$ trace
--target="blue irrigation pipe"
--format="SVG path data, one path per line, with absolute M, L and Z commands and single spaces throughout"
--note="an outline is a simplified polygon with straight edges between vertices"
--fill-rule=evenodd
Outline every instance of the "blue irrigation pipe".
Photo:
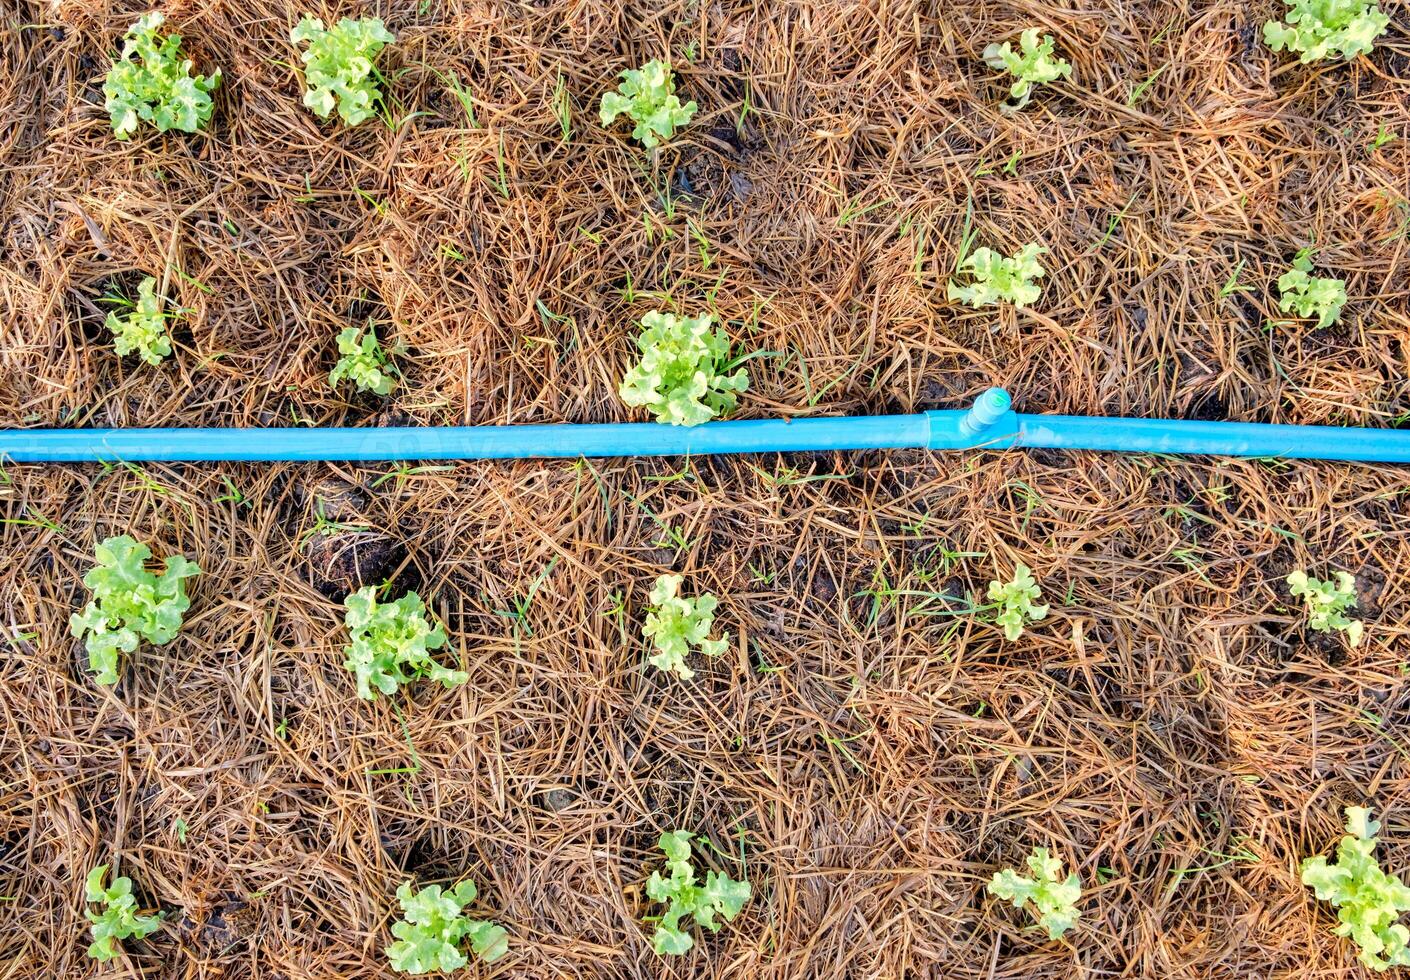
M 452 460 L 482 458 L 660 456 L 892 448 L 947 450 L 1034 448 L 1410 463 L 1410 431 L 1248 423 L 1021 414 L 1013 411 L 1008 392 L 991 387 L 968 409 L 900 415 L 714 422 L 690 428 L 647 423 L 494 425 L 459 427 L 279 428 L 0 429 L 0 462 L 179 461 Z

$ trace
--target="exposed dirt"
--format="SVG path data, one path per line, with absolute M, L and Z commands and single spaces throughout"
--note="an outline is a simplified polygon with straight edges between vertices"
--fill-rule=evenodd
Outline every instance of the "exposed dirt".
M 176 931 L 182 945 L 188 949 L 198 961 L 226 960 L 244 953 L 258 925 L 259 915 L 255 906 L 235 896 L 225 896 L 214 905 L 184 910 L 183 915 L 176 925 Z

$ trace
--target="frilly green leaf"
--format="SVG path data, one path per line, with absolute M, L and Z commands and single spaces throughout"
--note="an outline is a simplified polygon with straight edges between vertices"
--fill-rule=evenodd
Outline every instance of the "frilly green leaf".
M 1048 614 L 1050 606 L 1035 602 L 1041 597 L 1040 589 L 1027 566 L 1022 563 L 1016 563 L 1014 577 L 1007 583 L 995 580 L 988 583 L 988 598 L 999 606 L 995 621 L 1003 628 L 1006 640 L 1013 641 L 1021 636 L 1027 623 L 1044 619 Z
M 1345 571 L 1336 571 L 1332 580 L 1324 581 L 1312 578 L 1304 570 L 1295 570 L 1285 579 L 1292 595 L 1303 599 L 1307 607 L 1309 628 L 1319 632 L 1342 631 L 1351 647 L 1359 646 L 1364 634 L 1364 624 L 1345 615 L 1346 610 L 1356 606 L 1358 601 L 1354 577 Z
M 1014 50 L 1010 42 L 989 44 L 983 51 L 982 57 L 991 68 L 1008 72 L 1017 79 L 1010 87 L 1009 95 L 1016 102 L 1000 106 L 1005 111 L 1017 111 L 1029 103 L 1034 86 L 1070 76 L 1072 69 L 1070 63 L 1054 53 L 1055 42 L 1051 36 L 1042 36 L 1039 28 L 1030 28 L 1021 32 L 1018 51 Z
M 161 916 L 144 916 L 137 913 L 136 901 L 132 894 L 132 882 L 126 877 L 116 877 L 108 887 L 103 884 L 109 866 L 105 864 L 94 868 L 87 877 L 85 884 L 85 902 L 92 904 L 100 904 L 104 907 L 98 913 L 88 909 L 85 914 L 90 923 L 93 941 L 86 951 L 91 958 L 101 961 L 111 960 L 119 954 L 116 942 L 130 938 L 143 938 L 157 930 L 161 923 Z
M 116 684 L 119 652 L 133 652 L 142 640 L 160 645 L 170 642 L 181 628 L 183 617 L 190 604 L 185 592 L 185 580 L 201 573 L 197 565 L 180 556 L 168 557 L 161 577 L 146 570 L 145 563 L 151 556 L 150 550 L 127 535 L 107 538 L 95 548 L 96 565 L 82 579 L 94 596 L 82 612 L 70 617 L 70 629 L 73 636 L 84 638 L 91 668 L 98 684 Z
M 137 300 L 132 306 L 131 312 L 124 316 L 115 311 L 107 315 L 105 326 L 114 336 L 114 350 L 121 356 L 136 352 L 147 363 L 154 366 L 173 353 L 162 308 L 162 300 L 155 295 L 156 278 L 148 276 L 139 283 Z
M 1375 40 L 1388 28 L 1390 19 L 1373 0 L 1286 0 L 1285 23 L 1270 21 L 1263 25 L 1264 40 L 1275 51 L 1287 50 L 1299 54 L 1303 64 L 1335 56 L 1347 59 L 1372 52 Z
M 382 369 L 390 370 L 387 357 L 378 340 L 373 327 L 369 324 L 365 335 L 356 327 L 346 327 L 337 335 L 336 342 L 340 357 L 329 374 L 329 385 L 335 389 L 342 380 L 347 379 L 353 381 L 357 389 L 383 395 L 390 394 L 394 385 L 394 379 Z
M 721 873 L 709 871 L 703 885 L 697 883 L 690 850 L 694 835 L 683 829 L 661 835 L 659 846 L 666 855 L 668 876 L 654 870 L 647 883 L 646 891 L 649 898 L 668 907 L 659 918 L 653 937 L 653 948 L 658 955 L 681 955 L 693 948 L 694 940 L 680 925 L 682 919 L 689 919 L 714 933 L 722 927 L 716 916 L 732 922 L 752 896 L 752 889 L 748 881 L 736 881 Z
M 342 19 L 333 28 L 326 28 L 322 20 L 306 14 L 290 32 L 290 41 L 296 45 L 308 41 L 309 47 L 299 55 L 305 66 L 306 89 L 303 102 L 321 118 L 328 118 L 335 109 L 345 125 L 354 126 L 375 114 L 381 95 L 373 75 L 376 57 L 386 45 L 396 40 L 380 18 Z
M 729 358 L 729 341 L 723 330 L 714 328 L 713 316 L 706 314 L 688 319 L 667 313 L 649 312 L 641 320 L 642 331 L 636 342 L 642 357 L 627 373 L 619 389 L 620 396 L 629 406 L 648 408 L 660 423 L 691 426 L 703 423 L 734 408 L 739 394 L 748 389 L 748 377 L 743 368 L 728 376 L 723 373 Z
M 959 270 L 969 272 L 974 280 L 972 284 L 963 286 L 951 281 L 947 291 L 948 298 L 976 307 L 1008 302 L 1020 307 L 1030 306 L 1041 297 L 1041 287 L 1033 281 L 1042 277 L 1046 274 L 1037 258 L 1048 251 L 1036 243 L 1027 243 L 1011 257 L 1005 257 L 986 247 L 977 248 L 960 263 Z
M 161 36 L 157 33 L 165 19 L 161 13 L 153 12 L 141 17 L 128 28 L 120 55 L 104 80 L 105 105 L 117 140 L 127 140 L 144 120 L 161 132 L 172 130 L 194 132 L 203 127 L 213 113 L 213 103 L 210 94 L 219 84 L 221 75 L 218 69 L 209 76 L 191 74 L 192 62 L 183 56 L 180 35 Z
M 1336 909 L 1339 923 L 1334 932 L 1350 939 L 1358 945 L 1360 962 L 1374 971 L 1384 971 L 1394 966 L 1410 966 L 1410 930 L 1396 921 L 1400 915 L 1410 909 L 1410 890 L 1397 878 L 1384 872 L 1376 861 L 1375 852 L 1380 824 L 1370 818 L 1368 808 L 1347 807 L 1346 835 L 1339 840 L 1335 862 L 1330 864 L 1325 856 L 1310 857 L 1301 865 L 1301 880 L 1320 900 L 1331 902 Z
M 683 679 L 690 679 L 695 674 L 684 662 L 692 646 L 707 656 L 718 657 L 727 649 L 729 635 L 727 631 L 712 639 L 707 637 L 712 628 L 717 598 L 708 592 L 694 599 L 681 598 L 678 593 L 683 580 L 681 575 L 662 575 L 657 578 L 649 595 L 652 607 L 648 609 L 642 634 L 652 642 L 658 652 L 649 657 L 649 662 L 660 669 L 673 672 Z
M 671 139 L 677 130 L 687 124 L 697 109 L 694 100 L 682 105 L 675 93 L 674 76 L 669 63 L 654 59 L 640 67 L 622 72 L 618 91 L 603 93 L 599 117 L 603 126 L 611 125 L 619 115 L 626 114 L 636 124 L 631 135 L 649 149 L 663 141 Z
M 507 931 L 491 922 L 469 918 L 462 910 L 475 899 L 477 892 L 473 883 L 467 880 L 448 890 L 433 884 L 413 893 L 410 882 L 403 883 L 396 892 L 404 916 L 390 927 L 396 941 L 386 947 L 385 952 L 394 971 L 416 975 L 434 972 L 450 972 L 465 965 L 469 960 L 461 948 L 462 940 L 469 939 L 474 956 L 489 964 L 504 955 L 508 951 Z
M 995 873 L 987 887 L 988 893 L 1009 902 L 1019 910 L 1030 903 L 1039 926 L 1046 930 L 1050 939 L 1057 939 L 1074 926 L 1080 914 L 1075 905 L 1082 893 L 1080 881 L 1076 874 L 1069 875 L 1065 880 L 1060 879 L 1062 864 L 1060 860 L 1051 856 L 1046 848 L 1035 847 L 1026 861 L 1032 876 L 1026 877 L 1011 869 L 1005 869 Z
M 424 603 L 414 591 L 391 603 L 378 603 L 374 586 L 367 586 L 345 598 L 345 623 L 351 642 L 344 649 L 344 667 L 354 674 L 359 698 L 373 700 L 380 693 L 390 695 L 417 678 L 425 677 L 451 688 L 465 682 L 469 677 L 464 671 L 449 669 L 432 659 L 431 653 L 447 641 L 445 631 L 427 622 Z
M 1317 317 L 1317 329 L 1324 328 L 1336 322 L 1347 299 L 1344 280 L 1310 276 L 1313 267 L 1309 251 L 1305 249 L 1295 257 L 1291 268 L 1277 279 L 1280 292 L 1279 309 L 1284 312 L 1292 312 L 1303 318 Z

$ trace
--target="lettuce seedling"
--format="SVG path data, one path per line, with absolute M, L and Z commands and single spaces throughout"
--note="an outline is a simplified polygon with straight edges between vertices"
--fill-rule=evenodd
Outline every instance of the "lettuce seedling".
M 642 331 L 636 342 L 641 354 L 640 361 L 628 371 L 619 389 L 620 396 L 631 407 L 647 407 L 661 423 L 692 426 L 705 422 L 736 407 L 738 394 L 747 390 L 749 381 L 746 371 L 741 368 L 732 375 L 725 374 L 729 366 L 729 342 L 723 328 L 712 329 L 714 319 L 709 313 L 688 319 L 667 313 L 650 312 L 641 319 Z
M 994 621 L 1003 627 L 1005 638 L 1010 641 L 1016 640 L 1023 633 L 1026 622 L 1043 620 L 1049 612 L 1049 605 L 1034 605 L 1040 597 L 1040 589 L 1027 566 L 1017 562 L 1013 579 L 1006 583 L 994 579 L 988 586 L 988 597 L 998 605 L 999 610 Z
M 1371 52 L 1376 38 L 1387 29 L 1390 18 L 1371 0 L 1287 0 L 1286 24 L 1270 20 L 1263 25 L 1264 40 L 1276 51 L 1288 50 L 1300 54 L 1300 61 L 1305 64 L 1334 55 L 1347 59 Z
M 1357 605 L 1357 596 L 1354 577 L 1343 571 L 1334 572 L 1334 580 L 1324 581 L 1309 577 L 1305 571 L 1296 570 L 1285 579 L 1293 596 L 1303 598 L 1307 606 L 1310 628 L 1318 632 L 1340 631 L 1345 633 L 1351 647 L 1359 646 L 1364 632 L 1364 623 L 1344 616 L 1345 611 Z
M 1010 86 L 1009 95 L 1017 102 L 1001 105 L 1001 110 L 1011 112 L 1021 110 L 1030 100 L 1034 86 L 1070 76 L 1073 67 L 1066 60 L 1054 54 L 1054 39 L 1050 36 L 1039 37 L 1040 28 L 1028 28 L 1021 33 L 1019 41 L 1020 52 L 1015 52 L 1009 42 L 992 43 L 983 50 L 982 57 L 991 68 L 1008 71 L 1017 80 Z
M 353 381 L 358 390 L 373 392 L 380 395 L 390 394 L 394 384 L 394 379 L 382 370 L 387 364 L 387 357 L 377 339 L 374 328 L 370 324 L 364 336 L 357 327 L 347 327 L 340 332 L 336 339 L 338 350 L 341 356 L 329 374 L 329 385 L 334 388 L 345 378 Z
M 734 881 L 725 874 L 709 871 L 703 885 L 697 884 L 691 856 L 691 846 L 694 835 L 687 830 L 677 830 L 660 836 L 659 847 L 666 855 L 669 877 L 663 878 L 659 870 L 653 871 L 647 883 L 646 891 L 651 900 L 668 905 L 665 913 L 659 917 L 653 939 L 653 949 L 659 955 L 682 955 L 693 947 L 695 939 L 680 926 L 680 920 L 688 916 L 701 926 L 716 933 L 723 925 L 714 918 L 718 915 L 731 922 L 753 894 L 749 881 Z
M 139 285 L 137 302 L 131 304 L 131 312 L 125 317 L 114 311 L 107 315 L 105 326 L 114 336 L 114 347 L 117 354 L 123 356 L 135 352 L 148 364 L 156 366 L 173 351 L 166 330 L 165 316 L 162 311 L 162 300 L 155 295 L 156 280 L 150 276 L 144 278 Z M 127 305 L 127 300 L 119 300 Z
M 108 866 L 104 864 L 94 868 L 86 878 L 85 902 L 103 905 L 103 911 L 96 913 L 87 909 L 85 913 L 90 922 L 93 941 L 87 951 L 88 956 L 99 961 L 107 961 L 116 957 L 120 951 L 114 943 L 130 938 L 144 938 L 158 929 L 161 923 L 161 915 L 145 916 L 137 914 L 130 879 L 124 876 L 116 877 L 108 887 L 103 886 Z
M 1076 905 L 1081 896 L 1080 878 L 1074 873 L 1059 882 L 1063 862 L 1049 855 L 1047 848 L 1035 847 L 1026 862 L 1034 877 L 1022 876 L 1012 869 L 1005 869 L 994 874 L 987 887 L 989 894 L 1010 902 L 1018 910 L 1031 901 L 1039 926 L 1046 930 L 1050 939 L 1057 939 L 1074 926 L 1079 915 Z
M 160 37 L 157 32 L 166 19 L 161 13 L 153 12 L 141 17 L 128 28 L 120 54 L 104 81 L 105 109 L 109 114 L 115 138 L 126 141 L 144 120 L 153 124 L 160 133 L 172 129 L 194 133 L 210 119 L 213 109 L 210 93 L 219 85 L 221 74 L 217 68 L 210 76 L 191 75 L 192 61 L 183 57 L 180 34 Z
M 468 937 L 474 955 L 482 962 L 492 963 L 508 951 L 507 930 L 488 921 L 469 918 L 461 911 L 475 899 L 477 891 L 473 882 L 466 880 L 446 892 L 438 885 L 428 886 L 413 894 L 409 881 L 398 888 L 397 896 L 403 911 L 403 918 L 392 925 L 391 932 L 398 940 L 385 948 L 393 971 L 412 974 L 450 972 L 466 965 L 468 960 L 461 948 L 462 941 Z
M 450 688 L 468 681 L 467 672 L 447 668 L 433 660 L 430 652 L 446 644 L 447 636 L 438 625 L 434 627 L 425 619 L 425 606 L 416 592 L 409 592 L 392 603 L 378 603 L 375 586 L 366 586 L 345 598 L 345 624 L 352 642 L 343 649 L 346 656 L 344 667 L 355 675 L 358 697 L 373 701 L 377 691 L 390 695 L 418 677 L 427 677 Z
M 1312 277 L 1310 273 L 1313 267 L 1310 256 L 1310 250 L 1304 249 L 1297 254 L 1290 269 L 1277 280 L 1280 292 L 1279 309 L 1284 312 L 1295 312 L 1297 316 L 1304 318 L 1318 317 L 1317 329 L 1325 328 L 1338 320 L 1347 298 L 1344 280 Z
M 1339 842 L 1335 864 L 1329 864 L 1325 855 L 1306 859 L 1301 866 L 1301 882 L 1313 889 L 1317 899 L 1330 902 L 1336 907 L 1339 924 L 1334 931 L 1337 935 L 1350 938 L 1359 946 L 1359 962 L 1374 970 L 1384 971 L 1394 966 L 1410 966 L 1410 929 L 1396 921 L 1401 913 L 1410 909 L 1410 889 L 1396 877 L 1385 873 L 1378 865 L 1375 855 L 1380 823 L 1370 819 L 1368 808 L 1346 807 L 1346 834 Z
M 190 602 L 185 593 L 185 580 L 201 573 L 198 566 L 181 556 L 168 556 L 163 573 L 159 577 L 144 567 L 151 554 L 150 549 L 125 535 L 107 538 L 94 549 L 97 565 L 86 573 L 82 581 L 94 595 L 82 613 L 70 616 L 71 635 L 84 638 L 91 668 L 98 684 L 116 684 L 119 652 L 132 653 L 143 639 L 158 646 L 170 642 L 180 629 Z
M 610 126 L 620 114 L 626 114 L 636 125 L 631 135 L 649 149 L 672 137 L 677 129 L 686 125 L 698 108 L 694 100 L 682 105 L 675 93 L 674 78 L 670 63 L 653 59 L 638 69 L 630 69 L 621 73 L 622 82 L 617 91 L 604 93 L 601 100 L 600 119 L 603 126 Z
M 1019 307 L 1029 306 L 1041 296 L 1041 287 L 1032 281 L 1045 275 L 1045 271 L 1036 259 L 1048 250 L 1035 243 L 1023 245 L 1012 257 L 1007 258 L 988 248 L 981 247 L 970 254 L 959 264 L 959 270 L 968 270 L 974 277 L 974 284 L 962 287 L 951 280 L 947 293 L 949 300 L 958 300 L 973 307 L 1009 302 Z
M 712 628 L 717 600 L 713 594 L 706 593 L 694 599 L 681 598 L 678 593 L 683 580 L 681 575 L 663 575 L 658 577 L 649 595 L 652 606 L 648 611 L 643 628 L 643 635 L 652 641 L 658 652 L 649 657 L 649 662 L 657 668 L 675 673 L 683 679 L 691 679 L 695 673 L 684 663 L 691 646 L 698 646 L 701 653 L 711 657 L 718 657 L 726 651 L 730 633 L 726 630 L 716 639 L 706 638 Z
M 300 55 L 305 67 L 305 93 L 302 102 L 325 120 L 336 110 L 346 126 L 355 126 L 375 114 L 374 103 L 382 97 L 373 76 L 375 60 L 379 52 L 396 39 L 379 18 L 342 19 L 333 28 L 326 28 L 322 19 L 306 14 L 290 34 L 290 41 L 296 45 L 308 40 L 310 47 Z

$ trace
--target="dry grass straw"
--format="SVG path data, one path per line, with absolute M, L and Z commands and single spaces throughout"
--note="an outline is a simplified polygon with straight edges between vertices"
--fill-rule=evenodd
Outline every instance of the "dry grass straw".
M 1355 977 L 1360 969 L 1294 871 L 1335 839 L 1342 805 L 1369 801 L 1388 818 L 1384 860 L 1406 871 L 1410 750 L 1410 532 L 1405 471 L 1394 467 L 1033 453 L 946 456 L 901 452 L 734 459 L 489 463 L 397 472 L 391 466 L 6 467 L 0 498 L 0 978 L 86 976 L 81 891 L 87 869 L 111 860 L 171 922 L 106 976 L 312 978 L 379 975 L 398 882 L 473 877 L 513 945 L 500 973 L 538 977 Z M 0 423 L 103 426 L 530 422 L 629 418 L 615 394 L 637 318 L 654 307 L 715 311 L 756 359 L 744 417 L 950 408 L 995 382 L 1013 388 L 1023 409 L 1385 426 L 1410 412 L 1407 15 L 1403 4 L 1376 55 L 1347 66 L 1297 67 L 1254 40 L 1273 4 L 743 3 L 397 3 L 374 8 L 400 36 L 383 58 L 395 120 L 339 132 L 303 110 L 287 32 L 304 8 L 251 0 L 166 5 L 199 67 L 225 70 L 211 134 L 112 141 L 98 91 L 111 48 L 139 8 L 64 0 L 7 9 L 0 76 Z M 200 562 L 187 629 L 168 649 L 142 649 L 113 690 L 95 687 L 66 628 L 95 540 L 124 531 Z M 471 682 L 450 694 L 422 685 L 395 706 L 358 702 L 341 664 L 341 584 L 384 577 L 420 591 L 448 627 Z M 679 963 L 653 958 L 641 919 L 657 834 L 679 826 L 702 831 L 757 888 L 743 917 Z M 646 669 L 637 627 L 652 578 L 670 568 L 719 595 L 733 650 L 686 685 Z M 621 69 L 669 51 L 700 114 L 682 138 L 653 156 L 596 124 L 596 99 Z M 1064 943 L 1044 942 L 981 893 L 984 879 L 1038 843 L 1051 845 L 1087 884 L 1081 927 Z M 1052 249 L 1044 297 L 1033 312 L 964 311 L 943 300 L 969 205 L 978 241 L 1008 252 L 1033 239 Z M 145 273 L 184 309 L 174 357 L 156 370 L 112 355 L 99 297 Z M 1015 117 L 996 111 L 1002 89 L 977 52 L 1031 24 L 1051 30 L 1076 71 Z M 1303 632 L 1280 579 L 1301 566 L 1358 575 L 1369 640 L 1355 652 Z M 974 618 L 939 615 L 1019 560 L 1035 569 L 1054 613 L 1016 644 Z M 1273 280 L 1308 243 L 1352 296 L 1340 327 L 1277 326 Z M 336 330 L 374 317 L 405 377 L 388 403 L 327 389 Z M 562 141 L 554 94 L 560 79 L 572 102 L 572 140 Z M 552 562 L 523 619 L 506 614 Z M 453 76 L 471 96 L 474 124 L 445 84 Z M 1380 123 L 1401 139 L 1367 151 Z

